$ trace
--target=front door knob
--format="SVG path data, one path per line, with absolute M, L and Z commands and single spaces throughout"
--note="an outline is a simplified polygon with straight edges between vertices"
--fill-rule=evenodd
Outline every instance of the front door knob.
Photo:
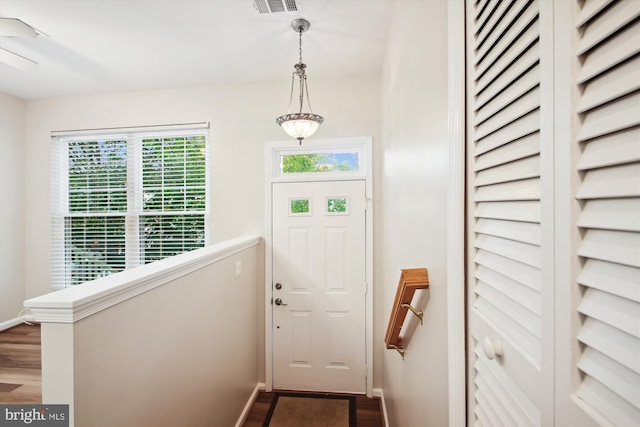
M 288 305 L 283 303 L 281 298 L 276 298 L 274 302 L 275 302 L 275 304 L 279 306 L 283 305 L 281 306 L 284 306 Z

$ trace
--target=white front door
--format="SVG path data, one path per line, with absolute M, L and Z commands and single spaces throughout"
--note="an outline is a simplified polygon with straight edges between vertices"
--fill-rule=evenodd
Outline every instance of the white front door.
M 364 393 L 366 389 L 365 304 L 365 212 L 366 206 L 365 181 L 346 181 L 277 183 L 272 184 L 273 270 L 273 387 L 279 389 L 285 389 Z

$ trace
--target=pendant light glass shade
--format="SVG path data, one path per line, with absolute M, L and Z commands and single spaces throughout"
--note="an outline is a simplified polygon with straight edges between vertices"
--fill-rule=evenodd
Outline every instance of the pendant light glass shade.
M 294 71 L 292 75 L 292 80 L 289 110 L 290 112 L 292 102 L 295 83 L 297 76 L 299 92 L 298 96 L 299 102 L 299 113 L 288 113 L 277 118 L 276 123 L 281 126 L 286 133 L 290 136 L 297 139 L 301 145 L 304 138 L 307 138 L 315 133 L 324 120 L 322 116 L 315 114 L 311 111 L 311 107 L 309 99 L 309 93 L 307 85 L 306 66 L 302 61 L 302 33 L 308 30 L 310 26 L 309 22 L 303 19 L 297 19 L 292 22 L 291 26 L 295 31 L 299 33 L 299 62 L 294 65 Z M 302 111 L 305 97 L 309 108 L 308 113 Z
M 288 135 L 299 140 L 301 144 L 303 139 L 309 137 L 315 133 L 324 120 L 322 116 L 310 113 L 295 113 L 293 114 L 288 114 L 281 116 L 276 119 L 276 123 L 281 126 Z

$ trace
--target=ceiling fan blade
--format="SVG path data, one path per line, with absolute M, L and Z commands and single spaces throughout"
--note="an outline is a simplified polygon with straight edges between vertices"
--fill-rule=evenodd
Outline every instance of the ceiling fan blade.
M 24 70 L 32 70 L 36 68 L 38 64 L 36 62 L 17 54 L 3 48 L 0 48 L 0 62 L 5 63 L 19 69 Z
M 38 32 L 34 28 L 22 21 L 18 19 L 12 18 L 0 18 L 0 36 L 16 37 L 27 38 L 34 38 L 38 36 Z

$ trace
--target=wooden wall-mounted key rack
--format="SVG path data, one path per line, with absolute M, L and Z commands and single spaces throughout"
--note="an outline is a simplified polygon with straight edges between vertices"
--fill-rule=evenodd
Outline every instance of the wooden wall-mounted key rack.
M 421 325 L 423 320 L 423 312 L 417 309 L 411 305 L 414 294 L 419 289 L 425 289 L 429 287 L 428 273 L 426 268 L 417 268 L 413 269 L 403 269 L 401 272 L 397 290 L 385 338 L 386 349 L 395 349 L 404 357 L 406 347 L 407 343 L 402 341 L 400 333 L 408 312 L 410 311 L 419 318 Z

